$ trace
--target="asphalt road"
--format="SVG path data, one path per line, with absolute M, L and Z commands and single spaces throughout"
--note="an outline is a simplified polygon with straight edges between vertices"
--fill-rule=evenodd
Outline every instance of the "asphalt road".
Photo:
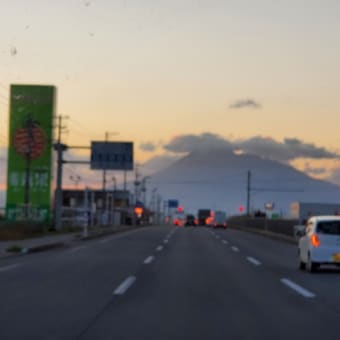
M 218 230 L 199 228 L 149 227 L 78 244 L 72 248 L 13 258 L 0 261 L 0 339 L 158 339 L 339 339 L 340 329 L 340 271 L 327 269 L 314 275 L 297 270 L 296 246 L 257 235 L 235 230 Z

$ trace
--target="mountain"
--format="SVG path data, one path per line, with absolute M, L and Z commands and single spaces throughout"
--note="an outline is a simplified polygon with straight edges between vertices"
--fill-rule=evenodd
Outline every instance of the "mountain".
M 248 154 L 236 154 L 227 148 L 217 148 L 215 149 L 194 151 L 165 169 L 153 175 L 151 181 L 157 188 L 164 199 L 178 199 L 187 212 L 196 213 L 199 208 L 209 208 L 215 210 L 223 210 L 230 214 L 236 214 L 241 205 L 246 206 L 247 196 L 247 172 L 251 172 L 250 206 L 252 210 L 263 209 L 266 202 L 275 202 L 276 211 L 288 216 L 290 211 L 290 204 L 296 201 L 313 202 L 340 203 L 340 187 L 330 183 L 312 178 L 290 166 L 271 160 Z

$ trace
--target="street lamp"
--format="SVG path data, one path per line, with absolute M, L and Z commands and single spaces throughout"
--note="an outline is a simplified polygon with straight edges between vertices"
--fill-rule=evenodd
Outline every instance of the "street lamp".
M 146 206 L 146 181 L 151 178 L 150 176 L 147 176 L 143 177 L 143 178 L 141 182 L 142 183 L 141 186 L 141 190 L 143 193 L 143 201 L 145 208 Z

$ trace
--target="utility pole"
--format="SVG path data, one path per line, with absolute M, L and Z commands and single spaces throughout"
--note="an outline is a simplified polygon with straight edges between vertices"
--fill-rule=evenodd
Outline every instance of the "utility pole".
M 139 185 L 142 183 L 139 180 L 140 175 L 138 169 L 139 171 L 138 166 L 138 164 L 136 164 L 135 171 L 135 179 L 134 183 L 135 187 L 135 205 L 139 199 Z
M 56 230 L 60 230 L 62 227 L 62 167 L 64 162 L 63 159 L 63 152 L 67 150 L 67 146 L 61 143 L 62 132 L 65 128 L 63 125 L 63 119 L 68 118 L 60 115 L 58 116 L 57 131 L 57 141 L 54 145 L 54 148 L 57 152 L 57 176 L 56 180 L 55 201 L 55 226 Z
M 252 171 L 248 170 L 247 175 L 247 208 L 246 206 L 247 216 L 251 215 L 250 214 L 250 201 L 251 185 L 251 172 Z

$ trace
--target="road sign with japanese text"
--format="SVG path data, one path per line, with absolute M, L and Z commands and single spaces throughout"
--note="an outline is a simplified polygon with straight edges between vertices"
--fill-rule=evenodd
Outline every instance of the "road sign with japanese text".
M 91 169 L 98 170 L 133 170 L 133 142 L 99 142 L 93 141 L 91 144 Z

